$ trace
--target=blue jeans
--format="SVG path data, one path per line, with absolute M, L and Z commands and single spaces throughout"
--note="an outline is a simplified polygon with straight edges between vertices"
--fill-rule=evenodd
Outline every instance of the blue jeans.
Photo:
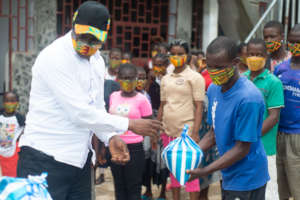
M 47 181 L 48 185 L 48 190 L 53 200 L 91 200 L 91 157 L 92 153 L 89 154 L 87 161 L 85 165 L 82 169 L 60 162 L 56 161 L 52 156 L 47 155 L 42 152 L 37 150 L 30 147 L 24 146 L 26 147 L 21 147 L 21 151 L 19 153 L 19 158 L 17 170 L 17 177 L 23 177 L 27 178 L 28 175 L 40 175 L 43 171 L 48 173 Z

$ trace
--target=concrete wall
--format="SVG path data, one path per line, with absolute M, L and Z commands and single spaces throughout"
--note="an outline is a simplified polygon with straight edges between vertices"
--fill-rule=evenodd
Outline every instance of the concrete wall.
M 183 39 L 189 42 L 190 44 L 192 32 L 192 0 L 178 0 L 177 13 L 177 20 L 176 37 L 179 38 Z
M 202 49 L 205 51 L 210 42 L 215 39 L 218 35 L 218 18 L 219 8 L 217 0 L 204 0 L 203 19 L 203 38 Z
M 34 27 L 35 33 L 35 44 L 29 52 L 14 52 L 12 61 L 13 65 L 13 88 L 16 89 L 20 97 L 20 112 L 25 114 L 28 110 L 28 102 L 30 89 L 31 79 L 31 69 L 37 56 L 38 52 L 52 42 L 56 37 L 56 1 L 50 0 L 34 0 L 34 5 L 35 29 Z

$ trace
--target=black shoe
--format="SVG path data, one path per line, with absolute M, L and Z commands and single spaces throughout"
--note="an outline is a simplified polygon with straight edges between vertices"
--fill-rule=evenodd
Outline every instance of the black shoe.
M 101 174 L 97 180 L 96 180 L 95 184 L 98 185 L 99 185 L 105 182 L 104 175 L 105 174 Z

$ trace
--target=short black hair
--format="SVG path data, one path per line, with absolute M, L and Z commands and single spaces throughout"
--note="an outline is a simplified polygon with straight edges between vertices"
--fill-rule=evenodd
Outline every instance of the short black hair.
M 145 69 L 142 67 L 136 66 L 137 73 L 138 72 L 145 72 L 146 73 Z
M 264 29 L 269 28 L 274 28 L 278 29 L 280 34 L 283 34 L 284 32 L 284 28 L 282 24 L 283 23 L 278 22 L 280 21 L 275 21 L 273 20 L 268 22 L 264 25 Z
M 110 54 L 113 52 L 117 52 L 121 54 L 122 54 L 122 53 L 121 49 L 117 48 L 113 48 L 110 50 Z
M 158 58 L 162 59 L 164 64 L 168 65 L 169 63 L 169 56 L 167 54 L 163 54 L 159 53 L 155 55 L 153 59 L 157 59 Z
M 291 30 L 290 32 L 300 32 L 300 24 L 296 24 Z
M 205 53 L 202 51 L 198 49 L 192 49 L 191 51 L 191 55 L 199 56 L 198 55 L 200 54 L 204 56 L 205 56 Z
M 127 72 L 132 72 L 136 75 L 134 76 L 137 76 L 137 67 L 134 65 L 130 63 L 124 63 L 126 64 L 121 64 L 118 71 L 118 77 L 119 77 L 123 74 Z
M 158 46 L 163 48 L 167 51 L 169 51 L 169 44 L 165 42 L 161 42 L 163 43 L 159 43 Z
M 248 42 L 247 47 L 248 48 L 250 44 L 259 45 L 261 45 L 263 48 L 264 53 L 267 53 L 267 49 L 265 43 L 265 41 L 263 39 L 259 38 L 254 38 L 252 39 Z
M 223 36 L 219 36 L 211 42 L 207 48 L 207 54 L 216 54 L 224 50 L 225 50 L 228 57 L 228 59 L 232 60 L 236 58 L 237 56 L 237 46 L 234 40 L 231 39 L 227 37 Z
M 187 54 L 189 53 L 189 46 L 188 42 L 184 41 L 186 40 L 180 39 L 177 39 L 173 40 L 170 44 L 170 50 L 171 50 L 173 46 L 180 46 L 184 48 Z
M 247 47 L 247 44 L 243 42 L 241 42 L 237 47 L 237 53 L 240 54 L 242 53 L 242 49 L 245 47 Z
M 16 96 L 16 100 L 19 101 L 19 96 L 15 90 L 11 90 L 4 92 L 3 97 L 4 100 L 8 94 L 12 94 Z
M 131 52 L 127 51 L 125 51 L 122 56 L 122 57 L 127 54 L 128 56 L 129 54 L 129 58 L 132 59 L 132 57 L 133 57 Z

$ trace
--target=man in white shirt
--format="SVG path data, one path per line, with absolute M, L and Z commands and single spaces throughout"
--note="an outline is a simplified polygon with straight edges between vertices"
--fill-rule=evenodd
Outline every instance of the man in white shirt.
M 98 51 L 106 39 L 110 21 L 108 10 L 100 3 L 93 1 L 87 1 L 81 5 L 74 15 L 72 31 L 55 41 L 39 53 L 32 70 L 32 79 L 29 108 L 24 134 L 20 139 L 21 149 L 17 173 L 18 177 L 24 177 L 48 172 L 47 182 L 50 194 L 54 200 L 91 200 L 91 177 L 90 173 L 91 157 L 91 139 L 94 132 L 100 140 L 109 145 L 113 161 L 121 164 L 129 161 L 129 155 L 126 144 L 117 135 L 129 130 L 138 134 L 156 137 L 158 130 L 162 128 L 160 122 L 153 120 L 132 120 L 108 114 L 105 109 L 105 105 L 103 97 L 105 66 L 103 59 Z

